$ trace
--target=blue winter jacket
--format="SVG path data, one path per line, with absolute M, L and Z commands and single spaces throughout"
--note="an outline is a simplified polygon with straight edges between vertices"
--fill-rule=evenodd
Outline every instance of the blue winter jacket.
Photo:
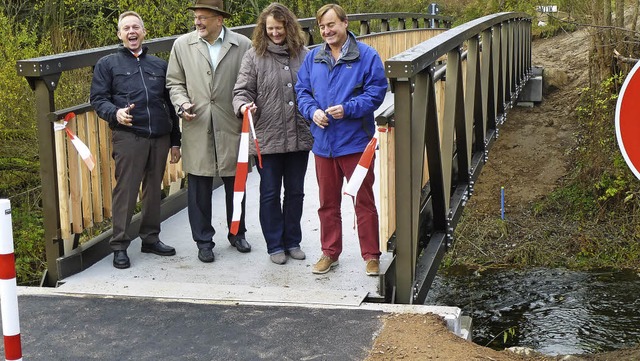
M 388 87 L 382 62 L 376 50 L 365 44 L 356 41 L 355 36 L 349 32 L 350 44 L 346 54 L 332 67 L 330 58 L 332 53 L 326 51 L 326 44 L 315 48 L 307 54 L 299 71 L 296 88 L 298 107 L 305 119 L 312 121 L 314 112 L 318 109 L 325 111 L 328 107 L 341 104 L 344 109 L 344 118 L 335 120 L 329 115 L 329 125 L 322 129 L 311 121 L 311 131 L 314 137 L 313 151 L 315 155 L 327 158 L 337 157 L 362 152 L 374 134 L 375 130 L 374 112 L 383 102 Z

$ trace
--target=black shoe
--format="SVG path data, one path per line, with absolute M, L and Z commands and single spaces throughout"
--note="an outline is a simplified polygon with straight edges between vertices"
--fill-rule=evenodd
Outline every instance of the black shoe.
M 251 251 L 251 246 L 246 240 L 244 235 L 238 235 L 234 236 L 230 236 L 229 240 L 232 246 L 236 248 L 239 252 L 243 253 L 247 253 Z
M 157 243 L 149 244 L 143 244 L 141 248 L 141 253 L 153 253 L 157 255 L 164 256 L 172 256 L 176 254 L 175 248 L 167 245 L 160 241 L 155 242 Z
M 198 259 L 203 262 L 205 263 L 209 263 L 214 262 L 215 257 L 214 256 L 212 249 L 206 248 L 200 248 L 198 252 Z
M 130 267 L 130 261 L 126 250 L 115 250 L 114 253 L 113 266 L 116 268 L 121 269 L 125 269 Z

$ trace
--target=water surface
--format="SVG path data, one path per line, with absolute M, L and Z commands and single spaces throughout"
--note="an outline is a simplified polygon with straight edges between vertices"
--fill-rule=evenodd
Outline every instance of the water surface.
M 634 271 L 610 271 L 582 272 L 559 269 L 534 269 L 530 270 L 495 270 L 482 273 L 461 270 L 437 277 L 427 299 L 427 304 L 457 306 L 473 318 L 473 342 L 497 349 L 514 346 L 525 346 L 548 355 L 594 353 L 630 347 L 640 342 L 640 276 Z M 512 331 L 505 344 L 503 333 L 506 329 Z

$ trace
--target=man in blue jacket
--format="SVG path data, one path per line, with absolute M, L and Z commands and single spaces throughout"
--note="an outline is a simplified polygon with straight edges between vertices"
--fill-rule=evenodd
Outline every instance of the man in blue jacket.
M 350 179 L 366 146 L 375 133 L 374 112 L 383 102 L 387 88 L 387 83 L 382 62 L 376 50 L 356 40 L 354 35 L 348 31 L 348 21 L 345 11 L 337 4 L 326 4 L 317 11 L 316 18 L 324 43 L 307 54 L 298 74 L 296 89 L 299 110 L 306 119 L 312 122 L 311 129 L 314 139 L 313 150 L 319 189 L 320 207 L 318 211 L 321 227 L 321 242 L 323 254 L 311 272 L 322 275 L 338 264 L 338 259 L 342 251 L 342 223 L 340 210 L 342 195 L 343 176 Z M 377 275 L 379 271 L 379 241 L 378 216 L 373 191 L 374 173 L 372 164 L 355 199 L 355 205 L 361 254 L 366 263 L 365 271 L 369 275 Z
M 142 241 L 141 252 L 166 256 L 176 255 L 175 248 L 166 245 L 159 239 L 160 221 L 161 184 L 169 150 L 171 149 L 171 164 L 180 160 L 180 139 L 179 120 L 171 103 L 165 84 L 167 64 L 164 60 L 147 54 L 147 48 L 142 46 L 146 32 L 141 16 L 131 10 L 119 15 L 117 35 L 123 43 L 117 52 L 101 58 L 95 66 L 91 87 L 90 100 L 99 117 L 107 121 L 112 131 L 112 155 L 114 159 L 116 184 L 112 194 L 113 214 L 112 218 L 113 234 L 110 244 L 114 252 L 113 267 L 121 269 L 130 267 L 130 261 L 126 251 L 130 243 L 137 235 L 132 233 L 130 224 L 135 209 L 139 188 L 142 181 L 142 213 L 139 235 Z

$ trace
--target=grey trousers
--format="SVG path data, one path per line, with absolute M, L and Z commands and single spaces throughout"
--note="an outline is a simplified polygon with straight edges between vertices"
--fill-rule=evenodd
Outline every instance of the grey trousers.
M 154 138 L 145 138 L 126 131 L 114 130 L 112 138 L 112 156 L 115 162 L 115 174 L 116 184 L 112 192 L 113 214 L 112 218 L 113 234 L 110 244 L 113 250 L 126 250 L 132 239 L 139 235 L 143 244 L 152 244 L 159 240 L 160 226 L 160 209 L 162 186 L 161 184 L 170 147 L 170 135 Z M 131 220 L 134 213 L 141 182 L 142 184 L 142 200 L 141 221 L 138 234 L 134 234 L 135 230 L 131 229 Z

